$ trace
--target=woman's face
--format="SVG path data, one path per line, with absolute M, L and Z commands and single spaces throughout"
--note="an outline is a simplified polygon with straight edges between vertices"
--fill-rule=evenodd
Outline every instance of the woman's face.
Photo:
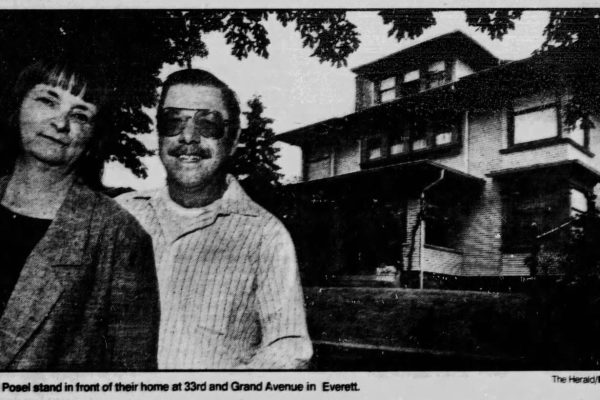
M 19 127 L 23 153 L 24 157 L 32 157 L 48 165 L 70 167 L 78 160 L 85 150 L 92 136 L 93 126 L 93 119 L 97 112 L 96 106 L 83 100 L 83 93 L 76 95 L 59 87 L 46 84 L 37 84 L 26 94 L 20 108 L 19 117 Z

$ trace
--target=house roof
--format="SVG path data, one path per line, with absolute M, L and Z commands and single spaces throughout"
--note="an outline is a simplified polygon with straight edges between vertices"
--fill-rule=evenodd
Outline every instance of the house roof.
M 507 99 L 527 93 L 533 89 L 543 87 L 547 88 L 560 83 L 562 79 L 568 78 L 570 67 L 573 63 L 573 59 L 567 59 L 559 54 L 558 58 L 552 51 L 544 54 L 535 55 L 529 58 L 505 63 L 468 75 L 454 82 L 357 111 L 353 113 L 319 122 L 279 134 L 275 139 L 295 145 L 301 145 L 305 142 L 332 136 L 343 132 L 345 137 L 350 136 L 359 122 L 368 119 L 374 120 L 395 115 L 402 111 L 421 110 L 438 111 L 445 108 L 454 110 L 497 109 L 505 106 Z
M 455 85 L 452 83 L 412 95 L 403 97 L 377 106 L 371 107 L 340 117 L 333 118 L 308 125 L 276 135 L 276 140 L 296 145 L 301 145 L 305 142 L 311 142 L 333 137 L 342 132 L 345 139 L 355 134 L 361 134 L 361 123 L 379 120 L 390 113 L 397 114 L 396 111 L 411 109 L 433 109 L 438 110 L 446 105 L 450 105 L 449 108 L 456 109 L 458 103 L 454 100 L 455 94 Z
M 486 69 L 495 66 L 499 64 L 500 60 L 473 39 L 460 31 L 453 32 L 439 36 L 397 52 L 372 62 L 353 68 L 352 71 L 360 75 L 375 75 L 388 74 L 392 71 L 400 71 L 421 65 L 426 62 L 431 61 L 458 57 L 476 70 Z

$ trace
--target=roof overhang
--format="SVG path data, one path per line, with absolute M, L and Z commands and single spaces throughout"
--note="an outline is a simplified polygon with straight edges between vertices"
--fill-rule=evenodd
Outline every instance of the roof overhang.
M 433 114 L 445 109 L 457 112 L 466 110 L 473 111 L 482 111 L 500 109 L 507 106 L 514 97 L 525 95 L 541 89 L 547 89 L 567 84 L 574 61 L 568 62 L 557 54 L 550 52 L 489 68 L 464 77 L 457 81 L 445 85 L 364 109 L 341 117 L 329 119 L 277 135 L 276 140 L 300 146 L 308 142 L 327 140 L 339 140 L 351 138 L 364 131 L 356 127 L 376 121 L 389 120 L 391 115 L 397 115 L 401 112 L 418 114 L 423 112 Z M 582 56 L 575 52 L 573 58 Z
M 298 146 L 301 146 L 308 142 L 321 142 L 325 140 L 336 141 L 359 137 L 372 129 L 377 124 L 395 124 L 390 115 L 400 118 L 400 113 L 407 113 L 437 115 L 445 109 L 457 112 L 459 105 L 459 100 L 456 96 L 455 83 L 451 83 L 412 95 L 403 97 L 386 103 L 364 109 L 342 117 L 330 119 L 290 131 L 276 135 L 274 139 Z
M 404 192 L 419 192 L 436 181 L 436 191 L 448 190 L 457 193 L 470 193 L 480 191 L 486 180 L 429 160 L 420 160 L 358 171 L 353 173 L 303 182 L 286 186 L 287 189 L 299 193 L 309 194 L 318 193 L 329 195 L 333 197 L 344 196 L 368 196 L 386 194 L 394 196 Z
M 510 168 L 492 171 L 486 175 L 501 181 L 505 181 L 512 180 L 516 177 L 532 178 L 541 179 L 561 176 L 578 179 L 590 185 L 594 185 L 600 182 L 600 172 L 594 168 L 585 164 L 578 160 L 565 160 L 563 161 L 555 162 L 522 167 Z

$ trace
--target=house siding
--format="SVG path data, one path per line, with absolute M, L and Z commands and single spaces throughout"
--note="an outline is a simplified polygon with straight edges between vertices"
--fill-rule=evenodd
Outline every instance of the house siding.
M 451 275 L 461 275 L 463 259 L 463 255 L 452 251 L 439 248 L 434 248 L 426 245 L 423 249 L 423 270 L 428 272 Z
M 501 162 L 500 150 L 504 145 L 506 138 L 506 111 L 499 111 L 480 113 L 471 113 L 469 117 L 468 148 L 467 158 L 468 162 L 468 173 L 485 178 L 485 184 L 480 197 L 474 200 L 465 216 L 464 225 L 464 234 L 462 250 L 464 259 L 461 272 L 456 275 L 467 276 L 494 275 L 499 273 L 501 269 L 501 257 L 502 205 L 499 185 L 491 178 L 484 175 L 490 171 L 498 168 Z
M 360 171 L 360 151 L 359 140 L 353 141 L 345 141 L 336 146 L 335 151 L 335 166 L 334 171 L 335 175 L 345 174 Z
M 404 248 L 405 265 L 408 265 L 408 254 L 410 246 L 411 238 L 415 225 L 418 221 L 417 218 L 420 206 L 419 199 L 412 198 L 407 200 L 407 228 L 406 236 L 408 244 Z M 419 270 L 420 266 L 420 253 L 422 233 L 422 225 L 416 231 L 414 246 L 414 251 L 412 259 L 412 270 Z
M 331 158 L 330 157 L 316 161 L 309 162 L 306 171 L 306 180 L 312 180 L 326 178 L 331 176 Z

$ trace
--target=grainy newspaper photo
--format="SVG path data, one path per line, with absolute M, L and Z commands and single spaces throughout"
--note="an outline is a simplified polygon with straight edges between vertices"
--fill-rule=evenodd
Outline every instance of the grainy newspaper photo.
M 462 394 L 467 383 L 476 394 L 502 396 L 501 386 L 522 385 L 521 398 L 538 398 L 540 384 L 561 396 L 577 388 L 583 396 L 594 393 L 600 377 L 600 251 L 600 10 L 593 8 L 541 9 L 484 9 L 163 8 L 157 9 L 0 10 L 0 371 L 0 398 L 109 398 L 128 395 L 141 398 L 266 397 L 284 393 L 310 397 L 360 398 Z

